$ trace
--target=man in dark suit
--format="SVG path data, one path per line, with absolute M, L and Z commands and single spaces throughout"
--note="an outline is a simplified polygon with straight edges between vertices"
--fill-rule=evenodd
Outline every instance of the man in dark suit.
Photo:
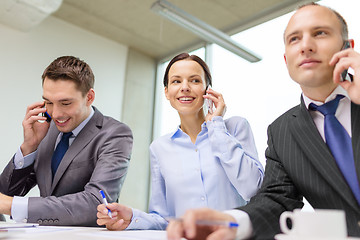
M 178 239 L 183 235 L 190 239 L 195 237 L 202 238 L 209 235 L 209 239 L 229 239 L 240 238 L 273 239 L 276 233 L 280 233 L 279 218 L 282 212 L 303 207 L 304 196 L 315 209 L 340 209 L 345 210 L 348 234 L 352 236 L 360 236 L 360 197 L 359 193 L 360 161 L 360 105 L 360 67 L 360 54 L 351 49 L 343 50 L 347 43 L 354 45 L 353 40 L 348 40 L 347 25 L 343 18 L 334 10 L 313 3 L 299 7 L 290 20 L 284 33 L 285 51 L 285 61 L 291 78 L 300 85 L 302 90 L 301 103 L 288 111 L 273 122 L 268 129 L 268 147 L 266 151 L 267 160 L 263 185 L 257 194 L 251 199 L 249 204 L 241 208 L 224 213 L 208 209 L 201 209 L 190 211 L 185 214 L 183 222 L 173 220 L 168 227 L 168 233 L 169 239 Z M 338 153 L 343 150 L 342 143 L 334 147 L 331 143 L 334 139 L 339 138 L 340 134 L 335 135 L 335 138 L 330 138 L 328 118 L 324 112 L 325 118 L 317 106 L 333 104 L 336 100 L 335 117 L 340 127 L 349 140 L 350 153 L 346 159 L 345 172 Z M 239 223 L 238 229 L 196 226 L 195 221 L 200 219 L 234 221 Z M 350 67 L 355 71 L 353 82 L 348 81 L 340 82 L 341 73 Z M 350 179 L 349 175 L 355 178 Z
M 68 225 L 97 226 L 96 221 L 97 205 L 103 202 L 99 190 L 103 190 L 109 201 L 117 201 L 119 194 L 127 172 L 132 146 L 132 134 L 128 126 L 112 118 L 102 115 L 92 104 L 96 95 L 93 89 L 94 81 L 94 76 L 90 67 L 83 60 L 70 56 L 64 56 L 56 59 L 46 68 L 42 76 L 43 82 L 43 101 L 34 103 L 28 106 L 23 122 L 24 140 L 18 151 L 6 167 L 0 177 L 0 213 L 11 215 L 17 221 L 36 223 L 44 225 Z M 40 188 L 40 197 L 21 197 L 36 185 Z M 52 120 L 46 121 L 46 117 L 42 116 L 46 112 L 51 116 Z

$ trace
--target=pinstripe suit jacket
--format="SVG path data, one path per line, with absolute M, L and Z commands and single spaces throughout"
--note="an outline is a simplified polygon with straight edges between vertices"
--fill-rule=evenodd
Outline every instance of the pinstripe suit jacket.
M 302 200 L 304 196 L 315 209 L 343 209 L 346 215 L 348 234 L 352 236 L 360 236 L 360 207 L 340 171 L 330 151 L 318 131 L 301 97 L 301 104 L 291 109 L 274 121 L 268 128 L 268 146 L 266 153 L 267 160 L 263 185 L 257 195 L 253 197 L 248 205 L 238 208 L 248 213 L 252 222 L 255 239 L 273 239 L 274 235 L 280 232 L 279 223 L 279 216 L 284 211 L 289 211 L 303 206 Z M 360 175 L 360 106 L 352 103 L 351 110 L 352 141 L 354 152 L 354 157 L 358 179 Z

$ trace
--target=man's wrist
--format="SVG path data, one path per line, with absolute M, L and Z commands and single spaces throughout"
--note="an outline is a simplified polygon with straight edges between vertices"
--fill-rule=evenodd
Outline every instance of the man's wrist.
M 0 193 L 0 213 L 3 214 L 11 215 L 11 208 L 13 199 L 14 198 Z
M 37 148 L 38 147 L 33 147 L 27 146 L 27 145 L 23 143 L 20 147 L 20 149 L 24 157 L 35 151 Z

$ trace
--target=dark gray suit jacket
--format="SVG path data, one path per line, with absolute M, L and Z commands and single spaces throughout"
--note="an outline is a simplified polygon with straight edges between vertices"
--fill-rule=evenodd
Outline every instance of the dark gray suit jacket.
M 103 202 L 98 190 L 103 189 L 110 203 L 117 200 L 127 172 L 132 146 L 132 133 L 128 126 L 102 114 L 94 107 L 95 112 L 93 116 L 76 137 L 61 161 L 53 180 L 51 170 L 51 160 L 55 146 L 56 139 L 59 133 L 56 127 L 52 122 L 47 134 L 38 147 L 35 162 L 27 168 L 14 170 L 13 158 L 4 170 L 0 177 L 0 191 L 5 194 L 13 196 L 23 196 L 33 187 L 37 184 L 40 190 L 40 197 L 30 197 L 28 208 L 28 222 L 37 222 L 43 225 L 68 225 L 97 226 L 96 221 L 97 205 Z
M 267 160 L 263 185 L 257 195 L 253 197 L 248 205 L 240 208 L 248 213 L 251 219 L 256 239 L 273 239 L 275 234 L 280 233 L 279 216 L 284 211 L 289 211 L 303 206 L 302 200 L 304 196 L 315 209 L 343 209 L 346 215 L 348 234 L 352 236 L 360 236 L 360 207 L 357 202 L 339 169 L 330 151 L 318 131 L 301 97 L 301 104 L 291 109 L 272 123 L 268 129 L 268 146 L 266 153 Z M 352 103 L 351 110 L 352 139 L 357 176 L 360 177 L 360 106 Z

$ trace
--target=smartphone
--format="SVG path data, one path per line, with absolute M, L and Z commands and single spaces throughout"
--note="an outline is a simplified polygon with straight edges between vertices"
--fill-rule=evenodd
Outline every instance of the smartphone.
M 344 70 L 341 74 L 341 81 L 347 80 L 346 79 L 346 77 L 348 73 L 348 69 Z M 350 43 L 349 41 L 345 41 L 344 46 L 343 44 L 342 50 L 349 48 L 350 48 Z
M 213 101 L 211 99 L 207 99 L 206 97 L 205 102 L 205 104 L 207 109 L 207 113 L 205 114 L 209 113 L 212 114 L 213 112 Z M 206 95 L 208 95 L 207 93 Z
M 41 115 L 44 117 L 46 117 L 46 122 L 51 122 L 51 116 L 46 112 L 45 112 Z

